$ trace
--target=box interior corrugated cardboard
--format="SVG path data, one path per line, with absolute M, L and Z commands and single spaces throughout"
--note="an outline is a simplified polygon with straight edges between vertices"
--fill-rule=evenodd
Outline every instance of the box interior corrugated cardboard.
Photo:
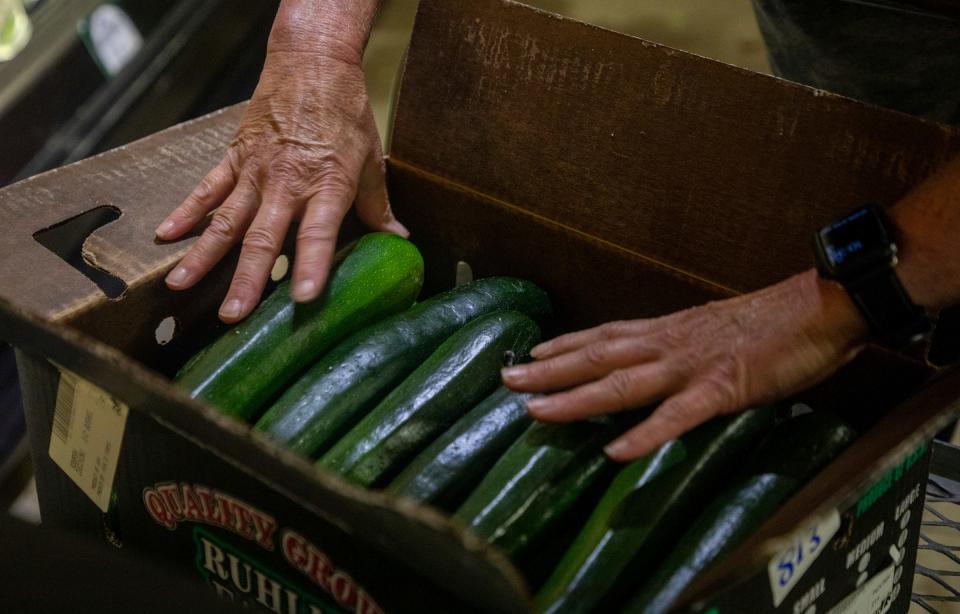
M 558 309 L 549 334 L 615 319 L 653 316 L 762 287 L 813 266 L 810 232 L 863 202 L 893 203 L 960 148 L 960 136 L 952 129 L 551 15 L 505 0 L 423 1 L 401 81 L 388 162 L 391 202 L 427 260 L 426 293 L 451 287 L 455 262 L 468 261 L 477 276 L 512 275 L 529 278 L 548 290 Z M 235 261 L 235 253 L 196 288 L 177 294 L 166 289 L 162 279 L 193 239 L 158 244 L 152 231 L 221 156 L 243 112 L 240 105 L 102 155 L 28 180 L 0 192 L 0 215 L 8 236 L 0 247 L 0 335 L 17 346 L 44 523 L 105 536 L 133 551 L 190 566 L 226 592 L 229 553 L 262 562 L 263 574 L 298 595 L 295 599 L 358 611 L 424 609 L 523 612 L 530 608 L 525 586 L 506 559 L 459 529 L 437 512 L 347 485 L 186 395 L 168 380 L 188 355 L 223 330 L 214 315 Z M 871 348 L 831 380 L 798 398 L 820 408 L 841 410 L 865 431 L 858 442 L 797 495 L 701 587 L 706 592 L 765 574 L 766 561 L 799 526 L 827 509 L 846 510 L 948 420 L 960 395 L 959 374 L 935 369 L 918 358 Z M 59 374 L 50 361 L 91 381 L 130 406 L 110 511 L 102 514 L 47 457 Z M 165 527 L 149 503 L 174 490 L 183 504 L 184 486 L 223 494 L 272 519 L 274 532 L 262 539 L 247 530 L 175 518 Z M 126 289 L 116 300 L 38 241 L 47 230 L 102 206 L 120 212 L 117 220 L 96 229 L 81 243 L 84 261 L 122 281 Z M 177 335 L 165 346 L 154 340 L 158 324 L 175 317 Z M 342 235 L 346 242 L 361 230 L 350 218 Z M 316 546 L 311 570 L 306 562 L 307 541 Z

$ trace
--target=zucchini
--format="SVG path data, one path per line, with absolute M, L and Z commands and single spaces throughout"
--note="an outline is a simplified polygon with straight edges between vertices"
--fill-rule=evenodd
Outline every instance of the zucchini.
M 505 353 L 510 352 L 518 356 L 526 356 L 540 338 L 539 327 L 528 316 L 512 311 L 500 311 L 474 319 L 441 344 L 427 359 L 321 458 L 317 465 L 341 474 L 355 483 L 370 487 L 380 487 L 395 476 L 403 467 L 435 438 L 459 419 L 463 414 L 497 387 Z
M 601 449 L 615 433 L 613 421 L 596 421 L 560 424 L 535 423 L 509 448 L 455 513 L 454 518 L 480 537 L 510 554 L 515 554 L 537 537 L 566 512 L 579 495 L 599 476 L 607 461 Z
M 773 426 L 776 412 L 773 408 L 755 408 L 733 416 L 717 418 L 684 435 L 679 441 L 682 450 L 663 448 L 648 460 L 642 459 L 624 469 L 601 499 L 601 504 L 537 596 L 537 604 L 546 612 L 595 610 L 602 603 L 621 601 L 631 593 L 637 578 L 646 575 L 715 493 L 743 456 Z
M 449 510 L 455 507 L 477 483 L 495 461 L 531 423 L 526 407 L 526 401 L 535 395 L 514 392 L 502 386 L 464 416 L 452 427 L 416 457 L 390 485 L 387 491 L 399 496 L 403 496 Z
M 673 604 L 693 581 L 713 563 L 747 538 L 770 516 L 774 513 L 799 484 L 794 478 L 767 473 L 748 477 L 716 498 L 677 543 L 665 561 L 632 599 L 623 611 L 630 614 L 651 614 L 668 612 Z
M 611 522 L 623 500 L 632 492 L 645 486 L 685 458 L 687 454 L 683 440 L 677 439 L 666 443 L 654 452 L 631 463 L 619 471 L 579 533 L 551 575 L 536 594 L 537 612 L 577 611 L 588 608 L 598 596 L 595 590 L 603 590 L 603 586 L 597 586 L 597 574 L 606 571 L 602 563 L 613 556 L 618 548 L 630 547 L 630 541 L 621 538 L 611 526 Z M 600 565 L 592 564 L 596 560 Z
M 290 299 L 289 282 L 282 283 L 251 315 L 193 357 L 177 374 L 175 381 L 188 390 L 191 396 L 208 402 L 226 414 L 248 420 L 274 395 L 303 372 L 317 356 L 351 333 L 375 321 L 408 308 L 417 297 L 423 283 L 423 260 L 416 246 L 401 237 L 385 233 L 374 233 L 363 236 L 331 274 L 324 295 L 310 304 L 298 305 Z
M 667 611 L 693 582 L 714 563 L 740 545 L 774 513 L 788 497 L 847 447 L 855 437 L 854 432 L 840 419 L 828 413 L 816 412 L 801 415 L 781 423 L 772 431 L 755 452 L 735 485 L 723 491 L 695 521 L 673 549 L 666 561 L 661 563 L 630 601 L 626 612 L 650 614 Z
M 301 454 L 312 456 L 321 454 L 358 422 L 369 410 L 418 366 L 446 339 L 469 321 L 481 315 L 503 309 L 515 310 L 536 318 L 547 315 L 550 310 L 549 300 L 544 292 L 528 281 L 506 277 L 493 277 L 476 281 L 435 296 L 403 312 L 372 325 L 352 335 L 327 354 L 276 401 L 254 427 Z
M 844 420 L 829 412 L 808 412 L 789 419 L 778 426 L 762 442 L 753 454 L 749 464 L 754 473 L 773 473 L 794 478 L 804 484 L 833 459 L 855 439 L 856 434 Z

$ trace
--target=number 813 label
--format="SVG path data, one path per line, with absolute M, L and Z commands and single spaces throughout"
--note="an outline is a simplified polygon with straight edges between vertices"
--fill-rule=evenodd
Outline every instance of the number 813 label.
M 779 606 L 821 553 L 840 527 L 840 518 L 837 510 L 833 510 L 824 517 L 819 518 L 805 528 L 794 533 L 791 542 L 777 555 L 772 557 L 768 565 L 768 571 L 774 607 Z

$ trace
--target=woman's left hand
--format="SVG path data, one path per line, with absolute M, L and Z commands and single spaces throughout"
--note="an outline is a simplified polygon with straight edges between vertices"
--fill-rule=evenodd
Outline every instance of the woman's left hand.
M 868 329 L 860 314 L 841 286 L 820 280 L 813 269 L 759 291 L 653 319 L 616 322 L 559 337 L 533 348 L 534 362 L 504 369 L 503 382 L 512 390 L 549 393 L 528 402 L 529 413 L 540 421 L 565 422 L 639 407 L 662 401 L 651 415 L 607 446 L 607 454 L 616 460 L 627 461 L 643 455 L 716 415 L 731 413 L 793 394 L 823 379 L 854 357 L 861 348 Z

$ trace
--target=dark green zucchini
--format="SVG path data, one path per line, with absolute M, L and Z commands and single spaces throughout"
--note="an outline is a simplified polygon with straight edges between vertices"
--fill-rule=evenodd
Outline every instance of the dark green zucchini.
M 509 554 L 515 554 L 544 531 L 569 508 L 579 494 L 583 492 L 601 472 L 607 462 L 602 448 L 616 433 L 614 422 L 607 420 L 562 424 L 535 423 L 506 451 L 453 516 L 478 536 L 499 547 Z
M 753 473 L 773 473 L 793 478 L 804 484 L 833 459 L 855 439 L 856 434 L 844 420 L 829 412 L 811 412 L 796 416 L 780 424 L 762 442 L 752 456 L 749 465 Z
M 472 319 L 497 310 L 514 310 L 536 318 L 547 315 L 550 310 L 549 300 L 543 291 L 528 281 L 505 277 L 493 277 L 479 280 L 433 297 L 403 312 L 372 325 L 346 339 L 324 357 L 279 398 L 254 427 L 302 454 L 314 456 L 324 453 L 379 401 L 417 367 L 447 338 Z
M 367 487 L 380 487 L 391 479 L 424 448 L 472 407 L 498 386 L 505 353 L 511 352 L 517 356 L 526 356 L 539 339 L 540 333 L 536 323 L 527 316 L 513 311 L 500 311 L 474 319 L 441 344 L 424 362 L 321 458 L 318 465 L 343 475 L 350 480 Z
M 297 305 L 290 299 L 289 282 L 283 283 L 244 320 L 193 357 L 176 376 L 177 383 L 188 390 L 191 396 L 208 402 L 227 414 L 247 420 L 252 419 L 270 398 L 295 379 L 322 353 L 350 334 L 375 321 L 408 308 L 417 297 L 423 282 L 423 260 L 417 248 L 407 240 L 392 234 L 374 233 L 363 236 L 331 274 L 324 294 L 311 304 Z
M 478 482 L 496 460 L 531 423 L 525 403 L 533 394 L 517 393 L 501 387 L 463 417 L 415 458 L 388 487 L 387 492 L 421 501 L 446 510 L 454 509 Z
M 650 614 L 668 611 L 684 591 L 708 568 L 743 542 L 771 516 L 792 493 L 831 461 L 853 441 L 855 434 L 843 421 L 829 413 L 815 412 L 798 416 L 780 424 L 772 431 L 748 461 L 735 484 L 722 492 L 695 521 L 672 550 L 666 561 L 661 563 L 630 601 L 626 612 Z
M 734 474 L 739 460 L 773 427 L 776 411 L 772 408 L 751 409 L 734 416 L 716 418 L 681 437 L 684 458 L 677 460 L 675 451 L 668 451 L 651 465 L 658 475 L 645 476 L 642 461 L 616 481 L 616 489 L 611 488 L 603 497 L 604 508 L 588 521 L 583 534 L 560 563 L 537 597 L 538 604 L 545 612 L 591 611 L 603 603 L 621 601 L 632 593 L 637 578 L 645 576 L 713 496 L 718 492 L 729 475 Z M 636 482 L 629 478 L 631 473 L 640 473 Z
M 619 471 L 578 535 L 552 573 L 536 595 L 537 612 L 579 611 L 595 603 L 600 597 L 593 592 L 603 588 L 596 585 L 598 573 L 602 573 L 603 560 L 613 558 L 618 548 L 630 548 L 630 542 L 619 537 L 611 527 L 611 522 L 624 499 L 632 492 L 640 489 L 663 474 L 686 457 L 686 448 L 681 438 L 667 443 L 654 452 L 631 463 Z M 596 559 L 600 565 L 591 564 Z
M 668 612 L 677 599 L 696 578 L 712 564 L 746 539 L 793 493 L 799 484 L 794 478 L 768 473 L 746 478 L 716 498 L 675 545 L 665 561 L 659 565 L 653 575 L 630 601 L 623 611 L 632 614 L 656 614 Z

